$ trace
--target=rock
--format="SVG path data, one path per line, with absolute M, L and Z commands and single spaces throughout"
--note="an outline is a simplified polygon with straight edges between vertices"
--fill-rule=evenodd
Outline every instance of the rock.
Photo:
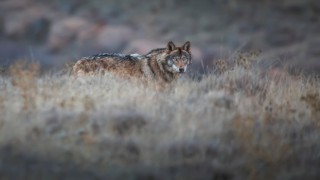
M 45 41 L 49 32 L 50 26 L 51 23 L 49 19 L 43 18 L 38 18 L 40 19 L 36 19 L 28 25 L 27 30 L 27 35 L 29 35 L 25 38 L 28 38 L 32 40 L 37 42 L 41 42 Z
M 48 46 L 51 51 L 58 51 L 64 48 L 69 45 L 72 41 L 76 41 L 80 34 L 84 31 L 88 31 L 89 28 L 90 30 L 91 24 L 85 20 L 81 18 L 73 17 L 69 18 L 67 18 L 60 20 L 59 20 L 54 23 L 53 24 L 49 35 Z
M 46 7 L 42 6 L 34 6 L 34 7 L 26 9 L 27 10 L 18 11 L 20 12 L 9 13 L 5 16 L 3 26 L 4 30 L 4 35 L 12 39 L 29 39 L 38 41 L 40 40 L 44 40 L 47 36 L 50 24 L 49 10 Z
M 105 50 L 103 51 L 112 52 L 120 52 L 126 46 L 128 42 L 130 42 L 132 38 L 134 33 L 133 33 L 132 29 L 126 26 L 119 26 L 121 25 L 114 26 L 106 25 L 101 29 L 99 34 L 96 37 L 96 42 L 100 49 L 101 48 Z
M 24 18 L 20 15 L 19 14 L 12 16 L 7 16 L 9 17 L 5 19 L 4 31 L 5 35 L 11 38 L 15 39 L 22 38 L 26 34 L 25 30 L 27 26 L 28 22 L 25 20 L 28 18 Z

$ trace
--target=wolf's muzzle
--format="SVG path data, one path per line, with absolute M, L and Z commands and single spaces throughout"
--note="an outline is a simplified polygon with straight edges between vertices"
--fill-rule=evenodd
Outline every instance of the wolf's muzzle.
M 182 73 L 184 72 L 184 68 L 179 68 L 179 72 Z

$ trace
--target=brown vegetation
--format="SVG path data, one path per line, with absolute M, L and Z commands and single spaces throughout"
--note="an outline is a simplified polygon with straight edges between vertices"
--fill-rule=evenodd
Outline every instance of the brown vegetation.
M 17 179 L 18 175 L 11 170 L 22 172 L 31 179 L 52 178 L 65 178 L 128 179 L 133 177 L 139 179 L 284 179 L 316 179 L 320 176 L 319 171 L 318 153 L 320 149 L 319 103 L 320 84 L 317 78 L 295 78 L 287 74 L 280 81 L 276 77 L 255 68 L 247 68 L 237 65 L 233 67 L 229 66 L 218 74 L 210 73 L 197 78 L 184 77 L 164 91 L 158 92 L 152 86 L 126 80 L 107 74 L 102 76 L 73 79 L 64 74 L 46 74 L 39 76 L 38 66 L 21 63 L 11 66 L 9 76 L 0 76 L 0 114 L 0 149 L 2 153 L 1 177 Z M 40 166 L 35 171 L 31 168 Z

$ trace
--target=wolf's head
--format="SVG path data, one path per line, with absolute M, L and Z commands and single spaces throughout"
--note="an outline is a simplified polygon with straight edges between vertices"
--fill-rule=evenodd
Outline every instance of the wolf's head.
M 182 73 L 186 72 L 187 67 L 191 62 L 192 60 L 190 47 L 192 46 L 188 40 L 183 46 L 179 47 L 176 47 L 174 43 L 171 41 L 169 42 L 168 43 L 165 52 L 165 56 L 164 60 L 165 68 L 169 71 L 173 73 Z

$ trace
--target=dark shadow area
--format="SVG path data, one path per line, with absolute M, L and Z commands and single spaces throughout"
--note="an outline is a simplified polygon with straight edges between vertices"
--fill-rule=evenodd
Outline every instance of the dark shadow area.
M 26 153 L 18 152 L 12 148 L 7 147 L 0 150 L 0 179 L 31 180 L 44 179 L 49 180 L 64 179 L 91 180 L 114 179 L 118 180 L 125 179 L 148 180 L 173 179 L 191 179 L 226 180 L 239 179 L 234 177 L 233 173 L 226 169 L 221 169 L 213 168 L 212 165 L 205 163 L 192 163 L 184 165 L 172 165 L 165 167 L 136 166 L 126 167 L 118 167 L 110 165 L 107 167 L 98 167 L 93 166 L 88 168 L 84 168 L 72 162 L 64 163 L 59 162 L 59 161 L 49 157 L 40 157 Z

